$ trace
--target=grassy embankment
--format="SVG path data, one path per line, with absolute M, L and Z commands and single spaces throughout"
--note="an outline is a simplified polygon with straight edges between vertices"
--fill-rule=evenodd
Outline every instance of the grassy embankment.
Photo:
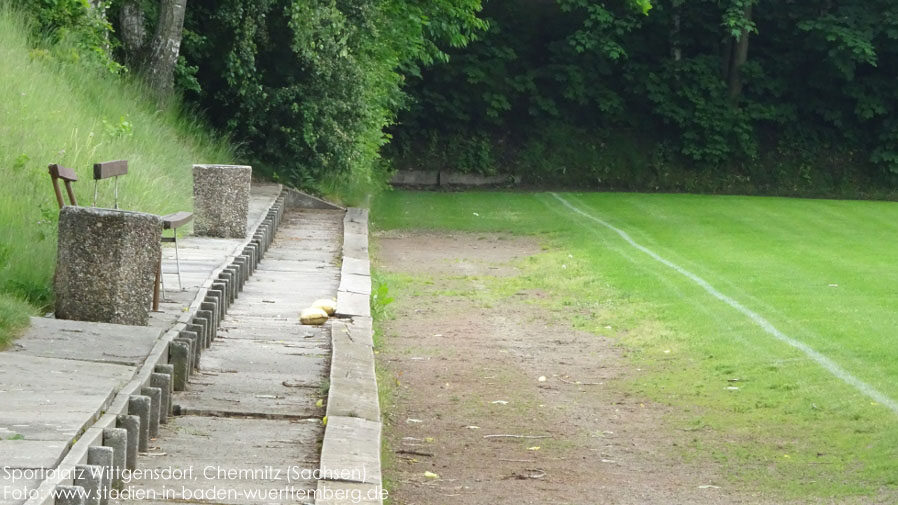
M 638 378 L 620 386 L 643 398 L 673 407 L 662 428 L 696 432 L 691 446 L 662 449 L 676 451 L 684 458 L 710 458 L 732 479 L 726 485 L 766 491 L 784 499 L 894 495 L 898 486 L 898 430 L 896 414 L 829 371 L 800 350 L 774 338 L 744 314 L 709 293 L 697 283 L 627 243 L 619 234 L 564 207 L 550 193 L 438 193 L 392 192 L 374 202 L 374 229 L 430 229 L 539 235 L 547 250 L 518 263 L 523 272 L 519 277 L 476 279 L 489 288 L 485 304 L 501 308 L 503 299 L 535 289 L 552 295 L 532 302 L 544 305 L 557 317 L 596 334 L 610 335 L 629 348 L 633 369 L 642 369 Z M 626 231 L 636 242 L 703 279 L 792 338 L 802 342 L 894 401 L 898 396 L 898 371 L 893 333 L 898 321 L 895 303 L 898 274 L 893 253 L 898 246 L 898 203 L 719 196 L 567 193 L 561 195 L 578 208 Z
M 131 172 L 119 181 L 120 207 L 158 214 L 191 208 L 191 163 L 231 161 L 234 155 L 227 142 L 210 134 L 175 104 L 160 109 L 141 86 L 78 62 L 74 52 L 63 48 L 33 49 L 28 40 L 28 28 L 20 16 L 0 6 L 0 82 L 0 280 L 0 348 L 26 326 L 29 316 L 47 309 L 52 302 L 52 277 L 54 268 L 58 211 L 47 171 L 48 163 L 59 163 L 76 169 L 80 180 L 73 185 L 80 205 L 93 202 L 92 162 L 127 158 Z M 112 206 L 112 184 L 102 184 L 98 206 Z

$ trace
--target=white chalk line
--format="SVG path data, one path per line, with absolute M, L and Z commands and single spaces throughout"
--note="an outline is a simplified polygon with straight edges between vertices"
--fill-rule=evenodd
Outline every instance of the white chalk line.
M 802 342 L 790 337 L 781 331 L 759 314 L 746 307 L 736 300 L 722 293 L 709 283 L 697 275 L 668 260 L 632 239 L 628 233 L 595 216 L 581 210 L 556 193 L 549 193 L 558 200 L 566 207 L 575 213 L 599 224 L 613 231 L 634 248 L 646 254 L 655 260 L 688 278 L 701 287 L 711 295 L 748 317 L 766 332 L 778 340 L 801 351 L 819 365 L 844 382 L 852 386 L 860 392 L 876 402 L 889 408 L 893 413 L 898 414 L 898 402 L 880 392 L 872 386 L 856 377 L 829 358 Z

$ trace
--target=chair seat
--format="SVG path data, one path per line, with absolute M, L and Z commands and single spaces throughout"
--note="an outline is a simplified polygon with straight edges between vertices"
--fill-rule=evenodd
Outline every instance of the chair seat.
M 184 211 L 162 216 L 164 229 L 175 229 L 189 222 L 193 219 L 193 213 Z

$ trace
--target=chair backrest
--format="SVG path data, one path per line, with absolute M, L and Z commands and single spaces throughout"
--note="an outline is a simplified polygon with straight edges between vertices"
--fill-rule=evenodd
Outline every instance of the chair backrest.
M 94 172 L 93 176 L 95 180 L 100 180 L 127 174 L 128 172 L 128 163 L 126 159 L 106 162 L 96 163 L 93 166 Z
M 77 206 L 77 202 L 70 183 L 78 180 L 77 176 L 72 169 L 56 164 L 50 164 L 48 167 L 58 204 L 60 209 L 65 205 L 58 180 L 63 179 L 71 206 Z
M 124 175 L 128 173 L 128 163 L 126 159 L 106 162 L 96 163 L 93 166 L 94 173 L 93 174 L 95 182 L 94 200 L 93 204 L 96 208 L 98 193 L 98 181 L 103 179 L 114 178 L 115 182 L 114 193 L 114 208 L 118 209 L 118 185 L 117 187 L 118 176 Z

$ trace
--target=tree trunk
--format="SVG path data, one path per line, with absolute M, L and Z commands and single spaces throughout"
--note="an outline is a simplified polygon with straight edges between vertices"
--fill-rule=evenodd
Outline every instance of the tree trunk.
M 671 58 L 677 62 L 681 60 L 682 56 L 680 37 L 681 24 L 680 9 L 678 6 L 674 6 L 674 11 L 672 16 L 670 34 L 669 36 L 671 53 Z
M 162 98 L 170 95 L 173 89 L 174 69 L 177 64 L 182 36 L 186 4 L 186 0 L 160 0 L 160 6 L 159 17 L 155 34 L 150 47 L 144 70 L 145 78 L 150 85 Z
M 728 81 L 729 93 L 731 98 L 737 98 L 741 93 L 742 89 L 741 72 L 741 68 L 747 60 L 749 45 L 749 30 L 745 29 L 732 47 L 731 59 L 728 68 Z M 749 3 L 745 8 L 744 14 L 747 22 L 751 22 L 752 11 L 752 7 Z
M 125 55 L 125 64 L 130 67 L 139 67 L 144 57 L 147 36 L 145 22 L 145 16 L 141 6 L 140 0 L 127 0 L 122 4 L 119 16 L 119 30 Z

